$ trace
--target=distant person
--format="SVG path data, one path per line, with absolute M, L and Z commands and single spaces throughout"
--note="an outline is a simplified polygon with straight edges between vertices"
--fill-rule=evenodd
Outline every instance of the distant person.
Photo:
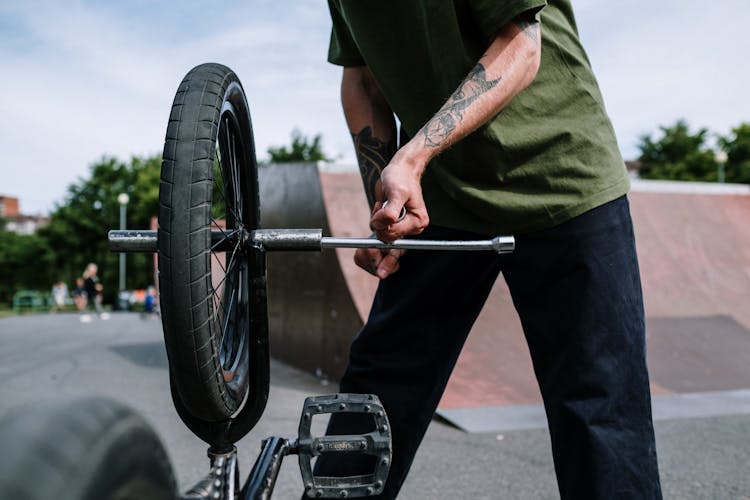
M 53 304 L 50 312 L 54 313 L 55 312 L 63 310 L 65 306 L 68 296 L 68 288 L 66 284 L 62 281 L 57 281 L 52 287 L 51 291 L 51 295 L 53 300 Z
M 72 292 L 73 300 L 76 307 L 77 311 L 81 313 L 85 313 L 87 306 L 88 301 L 87 298 L 87 291 L 86 293 L 84 278 L 82 277 L 77 277 Z
M 157 312 L 157 305 L 156 290 L 154 286 L 149 286 L 146 290 L 146 294 L 144 300 L 144 312 L 143 317 L 149 316 Z
M 86 291 L 89 306 L 92 306 L 101 319 L 105 320 L 109 319 L 109 315 L 104 311 L 102 306 L 103 294 L 103 286 L 98 277 L 98 266 L 94 263 L 89 263 L 86 268 L 83 274 L 84 280 L 84 287 Z

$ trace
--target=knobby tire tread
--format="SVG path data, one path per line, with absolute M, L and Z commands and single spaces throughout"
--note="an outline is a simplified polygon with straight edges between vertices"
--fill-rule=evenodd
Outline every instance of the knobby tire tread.
M 192 415 L 210 421 L 221 421 L 231 416 L 241 402 L 231 398 L 227 392 L 222 377 L 217 342 L 211 334 L 211 264 L 209 215 L 212 185 L 213 154 L 223 96 L 230 83 L 238 81 L 236 75 L 226 67 L 216 64 L 206 64 L 196 68 L 187 75 L 180 86 L 172 109 L 164 151 L 160 195 L 159 264 L 161 296 L 169 302 L 162 306 L 165 338 L 169 356 L 170 371 L 180 398 Z M 183 235 L 176 231 L 175 227 L 187 227 L 188 231 Z M 168 297 L 164 296 L 165 286 L 169 288 Z

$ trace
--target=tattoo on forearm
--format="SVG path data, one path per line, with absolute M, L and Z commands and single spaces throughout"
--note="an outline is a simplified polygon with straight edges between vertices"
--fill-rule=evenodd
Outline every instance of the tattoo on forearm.
M 517 18 L 514 22 L 521 32 L 523 33 L 536 44 L 538 44 L 539 36 L 539 22 L 532 18 L 531 20 L 524 18 Z
M 372 209 L 376 200 L 375 195 L 377 182 L 380 180 L 380 174 L 395 153 L 396 149 L 395 141 L 383 141 L 373 136 L 372 129 L 368 126 L 363 129 L 358 133 L 352 134 L 353 139 L 361 176 L 363 181 L 369 204 Z
M 429 147 L 439 147 L 445 144 L 452 132 L 456 129 L 463 118 L 464 111 L 474 102 L 485 93 L 498 85 L 502 77 L 492 80 L 487 80 L 484 66 L 480 63 L 476 65 L 459 87 L 437 113 L 420 131 L 425 137 L 425 145 Z

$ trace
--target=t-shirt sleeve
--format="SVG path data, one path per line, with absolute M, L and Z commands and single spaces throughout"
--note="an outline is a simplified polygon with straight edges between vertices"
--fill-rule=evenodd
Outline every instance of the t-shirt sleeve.
M 328 55 L 328 61 L 333 64 L 341 66 L 360 66 L 365 65 L 364 61 L 347 25 L 338 8 L 339 7 L 330 0 L 328 2 L 332 23 L 332 27 Z
M 468 4 L 476 23 L 479 27 L 485 39 L 489 40 L 498 33 L 499 30 L 509 22 L 520 15 L 527 12 L 537 14 L 547 4 L 547 0 L 521 0 L 511 1 L 489 0 L 469 0 Z

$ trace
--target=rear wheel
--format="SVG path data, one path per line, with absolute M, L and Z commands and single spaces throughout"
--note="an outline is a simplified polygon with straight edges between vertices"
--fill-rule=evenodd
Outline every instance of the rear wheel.
M 5 450 L 0 456 L 0 499 L 49 500 L 175 500 L 177 493 L 172 469 L 161 442 L 147 423 L 130 409 L 114 401 L 103 398 L 92 398 L 83 400 L 44 404 L 17 410 L 0 420 L 0 442 Z
M 249 386 L 252 324 L 260 313 L 253 303 L 253 285 L 264 271 L 249 243 L 251 231 L 258 228 L 259 216 L 257 169 L 249 111 L 243 90 L 237 76 L 229 69 L 219 64 L 205 64 L 192 69 L 182 81 L 174 100 L 165 142 L 160 187 L 158 258 L 163 327 L 174 394 L 189 415 L 204 422 L 224 422 L 240 409 L 247 395 Z M 212 231 L 220 236 L 212 239 Z

